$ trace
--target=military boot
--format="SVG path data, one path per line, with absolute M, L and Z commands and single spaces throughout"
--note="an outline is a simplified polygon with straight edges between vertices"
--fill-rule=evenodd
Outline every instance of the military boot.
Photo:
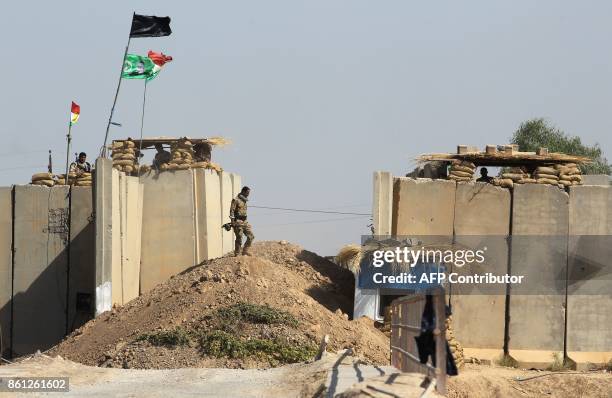
M 245 245 L 242 251 L 242 255 L 247 256 L 251 256 L 250 250 L 250 246 Z
M 234 254 L 235 256 L 239 256 L 241 253 L 241 245 L 237 243 L 235 243 L 235 247 Z

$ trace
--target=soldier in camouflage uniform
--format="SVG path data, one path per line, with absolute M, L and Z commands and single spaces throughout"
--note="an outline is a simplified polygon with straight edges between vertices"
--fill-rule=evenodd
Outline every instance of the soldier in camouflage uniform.
M 241 254 L 245 255 L 250 255 L 249 250 L 250 247 L 254 238 L 251 227 L 247 220 L 247 204 L 250 188 L 244 186 L 237 197 L 232 200 L 230 211 L 230 217 L 235 235 L 235 249 L 234 253 L 237 257 L 240 253 L 242 242 L 242 236 L 243 232 L 247 239 Z

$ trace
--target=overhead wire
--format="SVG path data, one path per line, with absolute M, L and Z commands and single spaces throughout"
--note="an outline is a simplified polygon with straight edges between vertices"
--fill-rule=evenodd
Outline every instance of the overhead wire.
M 308 209 L 286 208 L 281 207 L 261 206 L 251 205 L 248 207 L 255 208 L 277 210 L 279 210 L 296 212 L 317 213 L 329 214 L 348 215 L 371 216 L 371 213 L 342 212 L 323 210 Z
M 314 220 L 295 222 L 275 224 L 271 224 L 258 226 L 258 228 L 272 227 L 292 225 L 311 224 L 342 221 L 362 219 L 368 215 L 361 215 L 361 216 L 341 218 Z

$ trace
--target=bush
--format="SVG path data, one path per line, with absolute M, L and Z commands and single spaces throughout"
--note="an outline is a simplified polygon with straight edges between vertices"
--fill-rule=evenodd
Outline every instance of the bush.
M 202 351 L 208 355 L 215 357 L 227 357 L 232 359 L 250 357 L 266 357 L 274 362 L 285 363 L 292 363 L 305 361 L 313 358 L 317 352 L 317 347 L 307 344 L 297 344 L 293 345 L 277 340 L 251 339 L 247 340 L 241 339 L 233 335 L 220 330 L 213 330 L 215 331 L 205 333 L 201 336 L 200 343 Z
M 189 336 L 187 332 L 178 326 L 175 330 L 164 330 L 150 333 L 146 333 L 138 336 L 137 341 L 147 341 L 151 344 L 157 346 L 179 346 L 188 345 L 190 341 Z
M 265 324 L 284 324 L 295 327 L 298 325 L 297 319 L 287 312 L 270 307 L 266 305 L 260 305 L 242 302 L 230 306 L 222 308 L 217 311 L 218 315 L 225 321 L 229 322 L 244 321 L 252 323 Z

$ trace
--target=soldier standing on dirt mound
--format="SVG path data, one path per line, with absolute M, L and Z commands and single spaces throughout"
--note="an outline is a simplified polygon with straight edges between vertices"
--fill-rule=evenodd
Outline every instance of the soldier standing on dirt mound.
M 249 250 L 250 247 L 254 238 L 251 227 L 247 220 L 247 204 L 250 188 L 246 186 L 244 186 L 239 194 L 232 201 L 230 211 L 230 217 L 235 235 L 235 249 L 234 253 L 236 256 L 240 255 L 242 239 L 243 232 L 247 239 L 242 252 L 243 255 L 250 255 Z

